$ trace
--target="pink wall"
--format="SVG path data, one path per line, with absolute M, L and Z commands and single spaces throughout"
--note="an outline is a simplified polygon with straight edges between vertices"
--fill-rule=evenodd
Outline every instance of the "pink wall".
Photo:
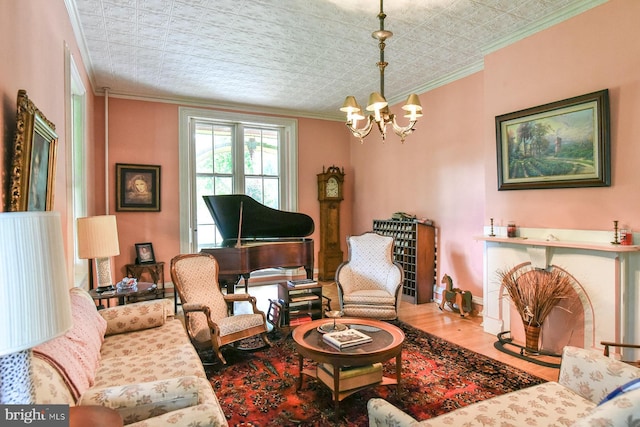
M 640 129 L 637 118 L 640 114 L 640 49 L 637 19 L 640 14 L 640 2 L 628 0 L 613 0 L 583 14 L 486 56 L 484 71 L 420 95 L 425 114 L 418 123 L 417 130 L 402 146 L 394 136 L 383 145 L 371 135 L 363 146 L 353 140 L 351 151 L 351 165 L 355 172 L 353 230 L 357 232 L 369 229 L 373 218 L 387 217 L 394 211 L 402 210 L 434 219 L 439 231 L 438 275 L 451 274 L 455 285 L 472 291 L 474 296 L 482 296 L 482 243 L 473 240 L 493 216 L 497 225 L 512 220 L 525 227 L 544 227 L 609 230 L 615 218 L 635 230 L 640 230 L 640 198 L 636 197 L 640 185 L 638 168 Z M 599 90 L 609 88 L 611 106 L 612 186 L 603 188 L 497 191 L 495 116 Z
M 87 89 L 88 119 L 89 128 L 94 129 L 94 98 L 63 1 L 36 0 L 0 1 L 0 93 L 2 100 L 0 107 L 0 128 L 2 128 L 2 149 L 0 149 L 0 200 L 0 211 L 5 211 L 6 191 L 9 180 L 8 165 L 12 158 L 15 127 L 17 91 L 25 88 L 29 97 L 48 119 L 54 123 L 59 137 L 57 153 L 58 160 L 55 181 L 55 189 L 54 210 L 60 212 L 65 240 L 69 240 L 67 233 L 66 163 L 65 156 L 67 145 L 66 139 L 65 94 L 65 44 L 69 48 Z M 66 247 L 69 252 L 73 242 L 68 241 Z M 89 138 L 91 145 L 93 140 Z M 90 146 L 89 151 L 94 149 Z
M 56 132 L 60 138 L 58 144 L 58 156 L 64 158 L 65 149 L 64 80 L 64 43 L 69 39 L 73 40 L 64 6 L 61 2 L 57 6 L 45 11 L 44 1 L 32 2 L 3 2 L 0 17 L 0 32 L 3 41 L 0 45 L 0 77 L 0 89 L 3 99 L 1 121 L 3 132 L 3 149 L 0 153 L 0 160 L 2 165 L 11 160 L 14 139 L 17 91 L 25 88 L 29 97 L 48 119 L 56 125 Z M 65 206 L 65 162 L 58 162 L 55 186 L 55 210 L 61 211 Z M 6 185 L 10 177 L 6 176 L 7 171 L 3 166 L 2 171 L 3 210 Z M 60 22 L 67 23 L 66 31 L 62 33 L 58 27 Z
M 637 160 L 640 153 L 638 116 L 640 112 L 640 45 L 637 41 L 640 33 L 636 18 L 640 15 L 640 2 L 627 0 L 615 0 L 599 6 L 568 21 L 487 56 L 485 60 L 485 124 L 483 133 L 486 146 L 485 167 L 488 172 L 485 176 L 486 205 L 485 212 L 485 224 L 490 216 L 502 221 L 513 220 L 523 226 L 607 230 L 613 227 L 613 220 L 617 220 L 634 230 L 640 230 L 640 199 L 636 195 L 639 189 Z M 492 172 L 495 168 L 494 130 L 492 123 L 494 116 L 599 90 L 609 88 L 611 123 L 611 187 L 572 189 L 509 191 L 497 192 L 497 175 Z
M 636 41 L 640 35 L 635 20 L 640 14 L 640 2 L 632 0 L 612 0 L 574 18 L 486 56 L 483 71 L 420 95 L 425 114 L 403 146 L 393 134 L 383 145 L 374 132 L 363 145 L 350 138 L 342 123 L 299 118 L 300 210 L 318 219 L 316 176 L 326 165 L 344 166 L 347 174 L 342 214 L 342 235 L 370 230 L 373 218 L 387 218 L 395 211 L 405 211 L 434 219 L 439 231 L 438 275 L 451 274 L 455 284 L 481 296 L 482 244 L 474 240 L 492 216 L 500 223 L 512 219 L 522 226 L 591 229 L 609 229 L 615 218 L 635 230 L 640 230 L 638 187 L 640 174 L 636 166 L 639 150 L 640 125 L 636 119 L 640 114 L 640 46 Z M 611 96 L 612 186 L 607 188 L 497 191 L 494 116 L 598 90 L 608 88 Z M 83 74 L 82 63 L 63 2 L 42 0 L 0 1 L 0 57 L 12 59 L 0 61 L 0 81 L 3 139 L 0 161 L 5 166 L 12 144 L 17 90 L 23 88 L 55 124 L 61 138 L 59 153 L 65 152 L 63 45 L 67 42 Z M 163 207 L 161 213 L 118 213 L 122 255 L 116 258 L 117 274 L 121 274 L 123 265 L 133 260 L 133 242 L 153 241 L 159 259 L 167 261 L 178 251 L 177 190 L 177 137 L 178 116 L 176 105 L 111 98 L 109 111 L 110 153 L 109 166 L 110 206 L 114 208 L 113 186 L 115 162 L 162 164 Z M 89 84 L 90 167 L 90 214 L 104 214 L 104 110 L 102 96 L 94 100 Z M 64 156 L 59 154 L 55 209 L 66 215 Z M 2 168 L 2 199 L 7 180 L 5 167 Z
M 299 176 L 299 210 L 312 216 L 316 225 L 316 231 L 314 235 L 315 242 L 319 242 L 319 228 L 320 224 L 317 188 L 317 174 L 323 173 L 323 167 L 327 168 L 334 165 L 344 169 L 346 175 L 343 189 L 345 201 L 341 203 L 341 242 L 343 251 L 346 255 L 346 237 L 351 231 L 352 203 L 353 186 L 350 177 L 352 170 L 349 159 L 350 147 L 349 135 L 343 123 L 310 119 L 298 118 L 299 160 L 298 172 Z M 316 255 L 319 248 L 319 243 L 315 243 Z
M 388 219 L 393 212 L 401 211 L 433 219 L 438 233 L 438 278 L 447 272 L 457 286 L 474 290 L 474 295 L 478 295 L 482 285 L 482 251 L 470 237 L 478 232 L 482 223 L 484 206 L 484 147 L 478 137 L 483 117 L 483 73 L 477 73 L 453 84 L 433 90 L 420 96 L 424 115 L 417 124 L 416 131 L 407 138 L 403 145 L 393 133 L 383 144 L 376 130 L 362 144 L 354 139 L 351 146 L 352 166 L 355 171 L 354 206 L 354 233 L 372 229 L 372 219 Z M 396 105 L 392 110 L 400 110 Z
M 156 258 L 165 262 L 165 279 L 169 282 L 168 265 L 172 257 L 180 253 L 178 143 L 178 105 L 124 99 L 109 97 L 109 185 L 111 213 L 117 216 L 121 255 L 114 258 L 116 277 L 120 278 L 125 272 L 125 264 L 132 263 L 135 258 L 134 244 L 138 242 L 152 242 Z M 299 211 L 310 215 L 316 223 L 316 231 L 312 237 L 319 242 L 319 203 L 317 199 L 317 173 L 322 172 L 322 167 L 332 165 L 347 166 L 349 152 L 348 137 L 341 123 L 310 119 L 298 119 L 299 181 Z M 161 212 L 115 212 L 115 163 L 149 164 L 161 165 Z M 350 210 L 347 203 L 342 214 L 342 234 L 346 235 L 349 229 Z M 96 164 L 104 163 L 98 154 Z M 102 193 L 102 187 L 97 187 L 96 193 Z M 349 189 L 344 192 L 349 198 Z M 101 136 L 104 141 L 104 131 Z M 319 248 L 316 244 L 316 254 Z
M 116 279 L 123 277 L 125 272 L 124 265 L 135 261 L 135 243 L 152 242 L 156 259 L 167 262 L 175 255 L 179 253 L 179 196 L 178 185 L 179 181 L 178 160 L 178 105 L 163 103 L 154 103 L 127 100 L 110 97 L 108 121 L 109 125 L 109 196 L 110 214 L 115 214 L 117 218 L 120 248 L 120 256 L 115 257 Z M 115 179 L 115 163 L 161 165 L 161 212 L 116 212 Z M 166 270 L 164 280 L 170 280 Z

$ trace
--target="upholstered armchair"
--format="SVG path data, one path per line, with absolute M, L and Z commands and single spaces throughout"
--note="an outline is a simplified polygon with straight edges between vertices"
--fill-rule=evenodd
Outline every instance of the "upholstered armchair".
M 338 294 L 340 306 L 345 316 L 374 318 L 384 320 L 396 320 L 399 301 L 399 295 L 404 278 L 404 273 L 400 264 L 393 260 L 393 238 L 372 232 L 368 232 L 361 235 L 348 237 L 348 260 L 339 266 L 335 276 L 338 289 Z
M 200 351 L 212 348 L 219 359 L 226 365 L 226 361 L 220 350 L 222 346 L 259 334 L 267 345 L 271 345 L 267 337 L 267 328 L 265 314 L 257 309 L 255 297 L 245 294 L 222 294 L 218 282 L 218 276 L 219 268 L 217 260 L 210 254 L 197 253 L 175 256 L 171 261 L 170 271 L 173 283 L 176 288 L 182 304 L 187 331 L 195 348 Z M 233 315 L 233 303 L 245 301 L 251 304 L 253 313 Z

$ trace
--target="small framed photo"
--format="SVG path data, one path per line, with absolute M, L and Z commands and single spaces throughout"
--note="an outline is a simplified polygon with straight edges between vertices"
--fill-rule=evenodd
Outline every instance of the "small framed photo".
M 152 243 L 135 243 L 136 253 L 136 264 L 151 264 L 156 263 Z
M 118 164 L 116 166 L 116 211 L 160 211 L 160 165 L 154 165 Z

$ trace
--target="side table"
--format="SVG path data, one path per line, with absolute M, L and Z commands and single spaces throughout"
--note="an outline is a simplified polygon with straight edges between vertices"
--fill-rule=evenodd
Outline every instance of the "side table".
M 278 289 L 278 298 L 282 308 L 282 315 L 280 322 L 282 326 L 293 326 L 306 321 L 315 320 L 322 318 L 325 311 L 330 310 L 330 303 L 331 299 L 323 295 L 322 284 L 317 282 L 293 286 L 289 286 L 287 282 L 280 282 Z
M 129 302 L 135 302 L 141 299 L 145 299 L 163 297 L 164 295 L 164 290 L 159 288 L 156 283 L 142 282 L 138 282 L 137 287 L 135 291 L 130 289 L 122 290 L 113 289 L 113 290 L 103 292 L 99 292 L 95 289 L 89 291 L 89 293 L 94 300 L 100 301 L 106 298 L 107 302 L 107 307 L 110 307 L 110 300 L 117 298 L 119 305 L 123 305 Z
M 165 289 L 164 262 L 158 262 L 154 263 L 134 264 L 125 264 L 126 272 L 127 277 L 135 277 L 139 282 L 145 273 L 149 275 L 152 283 L 155 283 L 162 291 L 164 296 Z M 177 313 L 177 297 L 175 287 L 174 288 L 174 309 Z

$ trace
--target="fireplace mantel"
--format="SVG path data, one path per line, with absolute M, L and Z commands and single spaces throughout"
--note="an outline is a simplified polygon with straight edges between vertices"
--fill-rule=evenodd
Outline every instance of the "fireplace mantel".
M 565 240 L 543 240 L 525 237 L 515 237 L 511 238 L 507 237 L 489 236 L 476 236 L 475 240 L 500 243 L 505 243 L 517 245 L 536 246 L 567 248 L 621 253 L 628 252 L 640 252 L 640 245 L 626 245 L 598 242 L 567 241 Z
M 613 231 L 519 228 L 519 237 L 507 237 L 506 227 L 493 227 L 494 236 L 488 236 L 492 228 L 484 227 L 483 235 L 473 238 L 484 244 L 483 292 L 483 325 L 485 332 L 496 334 L 510 329 L 509 304 L 503 304 L 501 283 L 497 278 L 497 272 L 507 270 L 524 263 L 540 268 L 559 266 L 572 275 L 579 284 L 584 294 L 581 298 L 585 311 L 585 348 L 600 348 L 600 341 L 622 341 L 636 343 L 640 342 L 640 251 L 640 245 L 626 245 L 612 244 Z M 637 243 L 640 235 L 635 233 L 634 238 Z

